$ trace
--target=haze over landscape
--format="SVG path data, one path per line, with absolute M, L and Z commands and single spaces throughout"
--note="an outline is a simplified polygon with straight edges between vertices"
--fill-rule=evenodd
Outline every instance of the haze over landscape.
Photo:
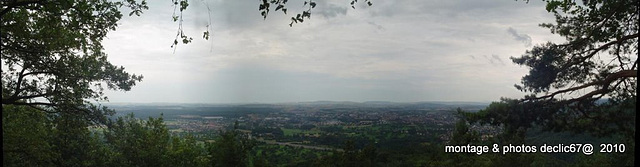
M 539 23 L 553 22 L 553 15 L 544 10 L 544 2 L 480 1 L 469 1 L 455 0 L 443 2 L 407 1 L 376 1 L 373 7 L 357 6 L 355 10 L 351 9 L 347 1 L 320 1 L 310 20 L 289 27 L 289 15 L 273 12 L 265 19 L 261 18 L 255 1 L 193 1 L 184 15 L 185 32 L 194 38 L 193 43 L 186 45 L 178 45 L 177 49 L 168 47 L 175 38 L 176 24 L 171 20 L 172 8 L 170 1 L 152 1 L 148 4 L 151 9 L 139 17 L 123 17 L 117 30 L 110 33 L 103 43 L 110 62 L 126 67 L 127 71 L 145 76 L 130 92 L 106 92 L 111 102 L 143 103 L 154 102 L 185 103 L 269 103 L 328 100 L 333 101 L 382 101 L 405 102 L 432 101 L 468 101 L 485 102 L 496 101 L 501 97 L 519 98 L 525 95 L 513 87 L 528 72 L 526 68 L 513 64 L 509 57 L 522 55 L 532 45 L 550 41 L 562 41 L 561 37 L 551 34 L 548 29 L 540 28 Z M 211 18 L 211 37 L 208 41 L 199 38 Z M 291 11 L 303 10 L 295 5 L 289 7 Z M 207 5 L 212 9 L 208 14 Z

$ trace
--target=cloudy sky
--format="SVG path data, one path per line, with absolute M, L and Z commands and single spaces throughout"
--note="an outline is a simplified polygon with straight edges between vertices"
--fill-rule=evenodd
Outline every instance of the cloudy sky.
M 124 66 L 129 72 L 144 75 L 144 80 L 128 92 L 107 92 L 111 102 L 237 103 L 264 103 L 326 100 L 339 101 L 383 101 L 406 102 L 429 101 L 467 101 L 486 102 L 495 101 L 502 97 L 520 97 L 524 95 L 513 87 L 527 72 L 527 68 L 514 65 L 508 57 L 518 56 L 537 43 L 563 40 L 537 24 L 554 22 L 552 15 L 546 12 L 543 2 L 533 1 L 494 0 L 472 1 L 462 0 L 430 1 L 420 0 L 382 1 L 374 0 L 372 7 L 358 6 L 353 10 L 348 0 L 320 1 L 312 13 L 311 19 L 289 28 L 291 14 L 303 10 L 301 1 L 288 2 L 289 15 L 273 11 L 265 21 L 258 10 L 259 1 L 215 0 L 191 0 L 191 5 L 184 15 L 185 34 L 195 37 L 192 44 L 178 46 L 175 50 L 170 47 L 179 25 L 171 20 L 173 10 L 170 1 L 154 1 L 149 4 L 150 9 L 139 17 L 123 17 L 117 30 L 110 33 L 104 43 L 110 61 L 114 64 Z M 210 19 L 212 35 L 208 41 L 200 38 Z

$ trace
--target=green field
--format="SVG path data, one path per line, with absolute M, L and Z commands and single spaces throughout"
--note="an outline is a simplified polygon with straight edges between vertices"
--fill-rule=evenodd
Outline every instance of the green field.
M 322 133 L 322 131 L 314 129 L 310 130 L 295 129 L 287 128 L 280 128 L 285 136 L 293 136 L 295 134 L 303 134 L 301 135 L 307 134 L 311 134 Z

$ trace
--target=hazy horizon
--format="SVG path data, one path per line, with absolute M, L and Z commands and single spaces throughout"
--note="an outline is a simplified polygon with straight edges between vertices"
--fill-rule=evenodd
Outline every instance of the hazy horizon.
M 196 105 L 200 104 L 209 105 L 234 105 L 255 104 L 280 104 L 303 103 L 356 103 L 360 104 L 369 103 L 383 103 L 406 104 L 414 104 L 425 103 L 448 104 L 488 104 L 493 101 L 423 101 L 405 102 L 383 101 L 340 101 L 320 100 L 317 101 L 301 101 L 279 102 L 249 102 L 227 103 L 216 103 L 214 102 L 210 103 L 188 102 L 100 102 L 100 104 L 188 104 L 186 105 L 192 104 Z

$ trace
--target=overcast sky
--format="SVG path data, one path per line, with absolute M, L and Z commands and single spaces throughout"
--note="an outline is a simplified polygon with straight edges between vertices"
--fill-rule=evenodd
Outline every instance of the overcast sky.
M 548 41 L 562 41 L 561 37 L 552 34 L 537 24 L 553 22 L 553 16 L 545 11 L 543 2 L 536 1 L 490 0 L 477 1 L 459 0 L 436 1 L 414 0 L 392 1 L 373 0 L 374 5 L 370 7 L 358 6 L 354 11 L 347 0 L 319 1 L 312 13 L 311 19 L 289 28 L 291 14 L 302 10 L 302 1 L 292 1 L 288 3 L 289 15 L 273 11 L 265 21 L 258 10 L 259 1 L 218 0 L 208 1 L 193 0 L 184 16 L 185 33 L 194 37 L 193 44 L 179 45 L 175 52 L 170 46 L 175 36 L 178 25 L 170 20 L 173 10 L 170 1 L 150 1 L 149 8 L 141 17 L 123 17 L 117 30 L 110 33 L 103 44 L 111 62 L 125 67 L 129 73 L 144 74 L 144 80 L 128 92 L 117 92 L 111 91 L 107 93 L 111 102 L 235 103 L 265 103 L 327 100 L 336 101 L 383 101 L 406 102 L 431 101 L 467 101 L 486 102 L 495 101 L 502 97 L 518 98 L 524 95 L 513 87 L 528 70 L 513 64 L 509 57 L 521 55 L 534 45 Z M 212 23 L 212 37 L 208 40 L 201 39 L 202 34 L 210 18 Z M 206 6 L 211 9 L 210 16 Z

